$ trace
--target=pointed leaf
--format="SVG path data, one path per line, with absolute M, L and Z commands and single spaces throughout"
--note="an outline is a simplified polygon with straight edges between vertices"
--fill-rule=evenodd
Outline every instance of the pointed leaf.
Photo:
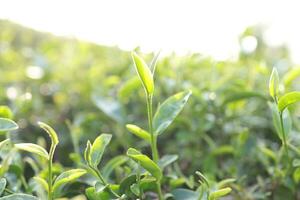
M 173 190 L 172 193 L 175 200 L 198 200 L 200 195 L 198 193 L 191 190 L 180 188 Z
M 10 131 L 18 129 L 18 125 L 13 121 L 9 119 L 5 118 L 0 118 L 0 131 Z
M 300 101 L 300 92 L 291 92 L 289 93 L 288 93 L 283 96 L 279 99 L 278 106 L 279 111 L 281 112 L 287 107 L 292 104 Z
M 161 169 L 163 169 L 167 166 L 174 162 L 178 159 L 178 155 L 165 155 L 158 161 L 158 165 L 159 165 Z
M 270 78 L 269 83 L 269 93 L 270 95 L 274 100 L 277 99 L 278 95 L 279 87 L 279 77 L 278 72 L 276 68 L 273 68 Z
M 149 158 L 148 156 L 144 155 L 135 149 L 131 148 L 127 150 L 127 155 L 136 162 L 139 162 L 141 166 L 145 169 L 154 177 L 158 180 L 160 180 L 162 177 L 162 172 L 158 165 Z
M 84 155 L 85 160 L 89 166 L 90 164 L 91 166 L 91 158 L 90 153 L 92 146 L 89 140 L 87 142 L 86 150 L 85 148 Z
M 220 189 L 211 193 L 209 196 L 209 200 L 215 200 L 228 194 L 232 191 L 232 189 L 228 187 L 222 189 Z
M 153 123 L 155 134 L 158 135 L 162 133 L 173 121 L 183 108 L 187 102 L 191 94 L 191 91 L 184 91 L 186 92 L 181 92 L 174 95 L 170 97 L 164 102 L 160 105 L 154 116 Z
M 36 197 L 31 195 L 23 194 L 14 194 L 6 196 L 0 198 L 0 200 L 40 200 Z
M 17 149 L 33 153 L 41 156 L 47 159 L 49 159 L 49 156 L 47 151 L 42 147 L 38 145 L 31 143 L 18 143 L 20 144 L 15 144 L 15 146 Z
M 113 170 L 117 167 L 125 163 L 126 161 L 127 163 L 128 157 L 121 155 L 119 156 L 117 156 L 113 158 L 108 162 L 107 163 L 103 168 L 102 173 L 105 179 L 108 179 Z
M 146 140 L 147 142 L 151 142 L 151 137 L 150 133 L 139 127 L 135 125 L 131 124 L 127 124 L 126 126 L 127 130 L 134 134 L 135 135 L 141 138 L 142 139 Z
M 109 143 L 111 139 L 112 135 L 108 134 L 101 134 L 101 135 L 97 137 L 92 145 L 90 152 L 91 165 L 96 168 L 99 164 L 101 160 L 106 147 Z
M 60 142 L 59 141 L 56 133 L 53 128 L 46 124 L 42 122 L 38 122 L 38 125 L 48 133 L 50 137 L 53 144 L 56 145 Z
M 159 56 L 160 55 L 160 51 L 158 51 L 153 58 L 150 65 L 150 69 L 153 75 L 154 76 L 156 68 L 156 64 Z
M 55 192 L 58 188 L 64 184 L 69 183 L 80 177 L 86 173 L 86 170 L 82 169 L 71 169 L 73 170 L 66 171 L 60 174 L 56 179 L 53 185 L 53 191 Z
M 145 90 L 146 91 L 148 95 L 152 95 L 154 91 L 154 83 L 152 74 L 149 68 L 143 59 L 136 54 L 135 52 L 132 52 L 132 56 L 135 66 L 136 70 L 143 85 Z

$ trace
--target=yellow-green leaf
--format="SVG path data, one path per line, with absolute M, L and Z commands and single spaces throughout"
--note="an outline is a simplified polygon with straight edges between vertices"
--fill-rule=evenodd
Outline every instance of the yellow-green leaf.
M 228 194 L 232 191 L 232 189 L 228 187 L 222 189 L 220 189 L 211 193 L 209 196 L 209 200 L 215 200 Z
M 96 168 L 100 162 L 101 160 L 106 147 L 109 143 L 111 139 L 112 135 L 110 134 L 101 134 L 101 135 L 97 137 L 91 147 L 90 154 L 90 164 L 94 167 Z
M 127 152 L 127 155 L 136 162 L 140 163 L 141 166 L 145 169 L 154 177 L 158 180 L 160 180 L 162 177 L 162 172 L 158 165 L 154 162 L 147 156 L 141 153 L 135 149 L 133 148 L 129 148 Z
M 135 52 L 132 52 L 132 56 L 135 66 L 136 70 L 143 85 L 148 95 L 152 95 L 154 91 L 154 85 L 153 76 L 148 66 L 142 58 L 138 56 Z
M 41 156 L 47 159 L 49 159 L 49 156 L 47 151 L 42 147 L 38 145 L 31 143 L 18 143 L 20 144 L 15 144 L 15 146 L 17 149 L 33 153 Z
M 300 101 L 300 92 L 292 92 L 288 93 L 281 97 L 278 102 L 278 108 L 280 112 L 283 112 L 284 109 L 290 105 L 299 101 Z
M 151 137 L 150 133 L 139 127 L 135 125 L 131 124 L 127 124 L 126 126 L 127 130 L 131 132 L 133 134 L 149 142 L 151 141 Z
M 66 171 L 60 174 L 56 179 L 53 185 L 53 192 L 55 192 L 58 188 L 64 184 L 70 183 L 71 182 L 77 179 L 86 173 L 86 170 L 82 169 L 71 169 L 73 170 Z
M 53 144 L 53 145 L 57 145 L 59 142 L 57 135 L 53 128 L 46 124 L 42 122 L 38 122 L 38 125 L 48 133 L 50 137 Z

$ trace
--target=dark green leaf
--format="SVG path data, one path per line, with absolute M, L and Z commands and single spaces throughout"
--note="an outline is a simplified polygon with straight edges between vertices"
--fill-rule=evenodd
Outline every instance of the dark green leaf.
M 184 91 L 186 92 L 181 92 L 174 95 L 170 97 L 164 102 L 160 105 L 154 116 L 153 121 L 154 130 L 156 135 L 158 135 L 162 133 L 173 121 L 186 104 L 191 94 L 191 91 Z
M 172 194 L 175 200 L 198 200 L 198 199 L 200 195 L 198 193 L 191 190 L 180 188 L 174 190 L 173 189 Z
M 115 168 L 125 163 L 126 161 L 127 163 L 128 157 L 121 155 L 119 156 L 117 156 L 113 158 L 108 162 L 107 163 L 103 168 L 102 173 L 105 179 L 107 179 Z

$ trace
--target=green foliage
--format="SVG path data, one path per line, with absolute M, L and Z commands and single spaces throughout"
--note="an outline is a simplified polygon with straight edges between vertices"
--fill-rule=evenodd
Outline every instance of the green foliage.
M 137 162 L 144 168 L 154 177 L 159 181 L 162 177 L 162 173 L 158 165 L 151 160 L 148 156 L 144 155 L 135 149 L 133 148 L 129 148 L 127 152 L 127 155 L 135 161 Z
M 291 61 L 286 47 L 269 47 L 264 38 L 263 30 L 259 27 L 250 27 L 240 36 L 241 48 L 240 55 L 234 59 L 218 61 L 200 54 L 178 55 L 164 55 L 158 59 L 158 54 L 144 54 L 142 58 L 138 48 L 132 55 L 115 47 L 105 47 L 67 38 L 61 38 L 48 34 L 33 31 L 9 22 L 0 20 L 0 63 L 1 73 L 0 102 L 0 128 L 1 135 L 0 150 L 0 174 L 6 182 L 0 198 L 9 199 L 22 198 L 26 192 L 26 198 L 41 199 L 63 198 L 68 199 L 122 199 L 126 200 L 137 199 L 189 199 L 206 200 L 219 197 L 232 190 L 228 195 L 229 199 L 245 200 L 260 199 L 298 199 L 300 142 L 299 137 L 299 110 L 297 94 L 299 90 L 299 68 Z M 252 52 L 243 51 L 243 40 L 249 36 L 257 40 L 257 48 Z M 53 124 L 59 135 L 47 124 L 39 123 L 40 127 L 49 133 L 50 140 L 35 126 L 38 119 Z M 111 141 L 109 136 L 98 141 L 99 131 L 113 134 Z M 66 173 L 78 169 L 81 173 L 73 173 L 63 179 L 57 180 Z M 141 158 L 154 165 L 146 166 L 136 158 Z M 179 91 L 183 91 L 178 99 L 171 95 Z M 159 181 L 153 176 L 153 169 L 157 175 L 161 172 Z M 58 186 L 53 186 L 60 180 L 67 181 Z M 144 95 L 143 88 L 146 92 L 146 102 L 143 104 Z M 41 71 L 40 76 L 35 76 L 34 71 Z M 22 149 L 33 153 L 21 153 Z M 131 154 L 125 155 L 126 149 Z M 132 152 L 130 146 L 137 150 Z M 188 91 L 193 91 L 192 97 Z M 134 76 L 134 69 L 138 75 Z
M 191 94 L 191 91 L 186 91 L 174 95 L 170 97 L 159 106 L 156 113 L 155 113 L 153 121 L 154 131 L 155 134 L 158 135 L 164 132 L 164 131 L 173 121 L 179 113 L 182 110 Z
M 145 90 L 148 95 L 152 95 L 154 91 L 154 85 L 153 76 L 149 68 L 143 59 L 138 56 L 135 52 L 132 52 L 132 58 L 133 58 L 136 70 L 143 85 Z
M 13 121 L 9 119 L 5 118 L 0 118 L 0 131 L 10 131 L 18 129 L 18 125 Z

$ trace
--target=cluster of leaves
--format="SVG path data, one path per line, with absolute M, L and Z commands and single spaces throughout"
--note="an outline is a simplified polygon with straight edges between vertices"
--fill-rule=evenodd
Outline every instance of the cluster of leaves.
M 93 144 L 88 140 L 84 155 L 85 163 L 82 168 L 67 170 L 56 176 L 53 175 L 53 157 L 59 141 L 57 134 L 51 127 L 41 121 L 37 124 L 48 133 L 51 140 L 51 145 L 48 153 L 42 146 L 31 143 L 12 143 L 7 139 L 1 142 L 0 147 L 10 146 L 1 166 L 1 172 L 4 177 L 11 163 L 8 161 L 12 156 L 12 152 L 16 149 L 29 152 L 37 155 L 41 159 L 45 159 L 48 169 L 46 178 L 39 172 L 31 179 L 37 184 L 26 186 L 26 191 L 30 191 L 35 194 L 41 199 L 46 199 L 50 200 L 63 196 L 66 191 L 62 189 L 67 183 L 71 183 L 75 180 L 87 174 L 96 180 L 92 183 L 89 181 L 86 183 L 93 186 L 86 188 L 86 194 L 89 200 L 130 199 L 149 199 L 150 197 L 161 200 L 166 199 L 174 199 L 214 200 L 226 195 L 231 192 L 231 188 L 224 186 L 235 180 L 229 179 L 213 186 L 202 173 L 198 172 L 199 180 L 199 186 L 195 185 L 196 191 L 189 190 L 184 188 L 177 188 L 170 183 L 181 180 L 177 177 L 164 176 L 164 172 L 167 167 L 177 160 L 178 155 L 166 155 L 159 159 L 159 153 L 157 147 L 157 139 L 159 135 L 163 133 L 174 120 L 186 104 L 191 94 L 191 91 L 180 92 L 170 97 L 159 106 L 154 116 L 152 114 L 152 99 L 154 91 L 154 82 L 153 77 L 156 60 L 153 60 L 152 72 L 143 59 L 139 57 L 136 53 L 132 53 L 133 58 L 137 72 L 144 87 L 147 99 L 147 106 L 149 125 L 149 132 L 133 124 L 127 124 L 128 130 L 150 144 L 152 152 L 152 159 L 134 148 L 128 148 L 126 157 L 116 157 L 110 160 L 103 170 L 99 170 L 98 166 L 102 160 L 103 154 L 112 137 L 110 134 L 102 134 L 96 138 Z M 107 180 L 114 168 L 128 162 L 128 156 L 134 162 L 124 168 L 122 181 L 118 184 L 111 184 Z M 1 199 L 37 199 L 37 197 L 25 194 L 10 192 L 11 190 L 6 188 L 6 178 L 1 178 L 2 186 L 1 191 L 13 194 L 5 195 Z M 12 120 L 5 118 L 0 118 L 0 131 L 9 131 L 18 129 L 18 125 Z M 162 190 L 163 185 L 166 191 Z
M 157 135 L 157 149 L 163 156 L 159 160 L 174 158 L 181 160 L 162 168 L 164 178 L 160 181 L 164 195 L 180 187 L 194 192 L 199 185 L 195 180 L 200 179 L 203 187 L 208 187 L 202 177 L 193 173 L 199 169 L 209 179 L 209 188 L 220 189 L 215 183 L 232 176 L 237 180 L 229 184 L 233 189 L 230 196 L 235 199 L 299 199 L 299 171 L 298 166 L 300 139 L 299 107 L 292 105 L 282 111 L 283 133 L 277 102 L 288 91 L 300 90 L 299 81 L 300 69 L 290 61 L 288 51 L 285 47 L 269 47 L 264 38 L 263 31 L 258 27 L 250 27 L 240 36 L 241 52 L 237 59 L 218 62 L 200 54 L 191 54 L 183 57 L 172 55 L 161 58 L 157 65 L 155 80 L 156 85 L 153 105 L 162 105 L 159 99 L 164 99 L 178 91 L 192 91 L 193 95 L 183 112 L 177 116 L 173 124 L 158 134 L 154 133 L 158 126 L 153 118 L 153 135 Z M 55 125 L 60 141 L 54 157 L 53 172 L 53 179 L 71 168 L 89 171 L 74 183 L 65 185 L 57 196 L 71 197 L 83 193 L 85 188 L 94 187 L 96 182 L 100 188 L 105 185 L 83 159 L 82 156 L 87 140 L 93 141 L 99 130 L 114 134 L 108 150 L 103 156 L 103 166 L 99 169 L 105 181 L 118 195 L 122 196 L 114 186 L 122 182 L 123 178 L 138 168 L 136 162 L 124 154 L 131 147 L 140 150 L 151 159 L 152 147 L 150 129 L 146 130 L 148 122 L 147 111 L 143 102 L 144 94 L 139 78 L 132 76 L 134 67 L 129 67 L 132 63 L 130 54 L 113 47 L 104 47 L 71 39 L 61 38 L 31 30 L 6 21 L 0 21 L 0 63 L 1 73 L 0 102 L 9 106 L 13 112 L 4 114 L 0 108 L 0 117 L 16 120 L 20 127 L 16 132 L 21 134 L 9 134 L 10 142 L 16 144 L 26 141 L 33 141 L 46 150 L 48 138 L 44 138 L 36 126 L 36 121 L 46 121 L 51 124 Z M 47 194 L 31 177 L 38 176 L 48 181 L 48 163 L 45 157 L 31 155 L 24 157 L 9 145 L 0 151 L 1 160 L 10 164 L 6 174 L 7 185 L 5 195 L 9 194 L 8 189 L 15 193 L 24 192 L 30 194 L 33 187 L 40 188 L 40 194 Z M 268 66 L 275 66 L 282 77 L 277 86 L 277 101 L 270 99 L 266 86 L 272 69 Z M 249 37 L 257 39 L 257 48 L 251 52 L 243 50 L 244 40 Z M 136 185 L 127 190 L 134 198 L 139 191 Z M 39 78 L 31 75 L 32 69 L 39 69 L 43 75 Z M 150 61 L 153 55 L 145 55 L 145 60 Z M 157 187 L 154 183 L 151 191 L 157 192 Z M 11 155 L 6 162 L 5 157 L 13 149 Z M 149 66 L 152 76 L 153 70 L 154 63 Z M 0 140 L 6 140 L 4 131 Z M 168 156 L 178 153 L 178 158 Z M 136 183 L 136 177 L 132 177 L 132 183 Z M 146 196 L 151 196 L 152 192 L 145 192 Z

